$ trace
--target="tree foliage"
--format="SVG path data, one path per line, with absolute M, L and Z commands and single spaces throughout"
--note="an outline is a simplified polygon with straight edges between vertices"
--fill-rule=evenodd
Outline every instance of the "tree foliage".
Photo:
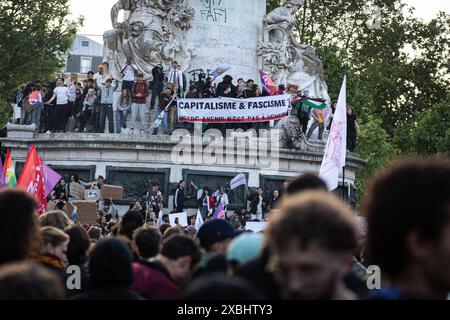
M 0 0 L 0 99 L 5 104 L 6 100 L 11 98 L 14 90 L 19 84 L 38 79 L 43 80 L 52 79 L 57 72 L 61 70 L 63 63 L 61 57 L 70 47 L 77 30 L 77 26 L 83 22 L 81 20 L 73 21 L 68 20 L 69 11 L 68 0 Z
M 296 36 L 299 42 L 314 46 L 323 62 L 330 96 L 333 101 L 337 99 L 344 74 L 347 74 L 347 103 L 355 108 L 362 129 L 359 137 L 357 151 L 368 163 L 366 168 L 359 174 L 357 185 L 362 188 L 367 177 L 394 157 L 398 152 L 423 154 L 442 153 L 449 154 L 448 121 L 445 105 L 449 110 L 449 103 L 447 95 L 450 90 L 450 16 L 442 12 L 428 23 L 413 16 L 413 9 L 407 6 L 400 0 L 305 0 L 305 5 L 297 14 Z M 268 11 L 282 4 L 284 0 L 269 0 Z

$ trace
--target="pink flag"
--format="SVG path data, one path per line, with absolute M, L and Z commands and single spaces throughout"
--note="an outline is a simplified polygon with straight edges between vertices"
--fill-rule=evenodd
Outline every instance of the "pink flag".
M 6 186 L 5 176 L 4 172 L 3 165 L 1 158 L 0 159 L 0 189 L 5 188 Z
M 260 70 L 260 76 L 263 89 L 263 90 L 271 96 L 275 95 L 276 91 L 277 93 L 277 88 L 274 83 L 269 74 L 262 70 Z
M 223 202 L 219 202 L 219 203 L 212 218 L 215 219 L 220 219 L 225 220 L 225 212 L 224 207 L 222 203 Z
M 44 167 L 45 195 L 46 197 L 52 192 L 54 188 L 61 179 L 63 177 L 49 167 L 44 163 L 43 166 Z

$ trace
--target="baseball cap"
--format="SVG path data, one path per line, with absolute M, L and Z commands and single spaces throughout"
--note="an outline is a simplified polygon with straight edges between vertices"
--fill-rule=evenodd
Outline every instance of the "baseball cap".
M 229 238 L 234 238 L 237 234 L 235 228 L 227 221 L 219 219 L 206 222 L 199 230 L 197 236 L 200 241 L 201 246 L 205 248 L 209 248 L 211 246 L 215 243 L 222 241 Z

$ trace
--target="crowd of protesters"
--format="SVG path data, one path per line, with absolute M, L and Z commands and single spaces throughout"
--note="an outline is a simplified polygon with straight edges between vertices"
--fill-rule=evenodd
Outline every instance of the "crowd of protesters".
M 229 210 L 230 201 L 228 195 L 231 191 L 224 186 L 220 186 L 215 191 L 206 186 L 200 187 L 191 182 L 192 189 L 186 190 L 186 182 L 183 180 L 178 183 L 177 189 L 172 192 L 173 200 L 170 213 L 186 212 L 186 200 L 193 199 L 198 206 L 198 212 L 201 216 L 203 221 L 211 221 L 221 205 L 225 214 L 224 219 L 228 221 L 238 230 L 244 230 L 247 222 L 261 222 L 268 221 L 270 214 L 281 198 L 280 190 L 276 189 L 265 195 L 263 189 L 259 187 L 252 191 L 247 187 L 247 206 L 241 207 L 234 211 Z M 157 226 L 168 221 L 169 216 L 163 210 L 169 210 L 169 204 L 165 202 L 161 185 L 157 182 L 152 182 L 148 191 L 140 200 L 131 204 L 129 210 L 139 211 L 146 223 Z M 45 200 L 52 203 L 56 209 L 68 212 L 67 204 L 79 200 L 71 191 L 74 183 L 81 185 L 89 192 L 100 190 L 105 183 L 104 176 L 99 176 L 96 181 L 86 183 L 75 174 L 62 178 Z M 92 226 L 101 229 L 103 236 L 120 220 L 119 209 L 114 203 L 112 199 L 102 199 L 97 196 L 97 224 Z M 75 210 L 68 213 L 70 221 L 77 222 L 77 213 Z M 196 214 L 190 220 L 189 225 L 195 226 Z M 88 196 L 87 200 L 94 200 Z M 99 193 L 93 192 L 94 196 Z
M 70 219 L 62 210 L 50 211 L 38 217 L 36 201 L 26 192 L 15 190 L 0 191 L 0 299 L 73 299 L 77 300 L 138 299 L 164 300 L 169 299 L 205 300 L 300 299 L 310 300 L 327 299 L 446 299 L 450 288 L 450 163 L 443 159 L 415 159 L 398 160 L 376 174 L 369 184 L 360 213 L 367 217 L 367 233 L 355 224 L 355 214 L 344 202 L 327 192 L 325 183 L 315 175 L 305 174 L 288 181 L 280 200 L 273 205 L 267 227 L 263 232 L 255 233 L 238 230 L 228 221 L 219 218 L 206 221 L 197 231 L 194 225 L 184 228 L 164 223 L 157 227 L 145 220 L 137 203 L 118 220 L 112 216 L 113 224 L 104 228 L 82 225 Z M 381 289 L 370 285 L 366 268 L 373 265 L 379 266 Z M 147 195 L 163 198 L 156 185 Z M 251 206 L 256 218 L 260 206 L 258 201 Z M 153 204 L 161 210 L 161 204 L 152 197 Z M 99 219 L 107 220 L 105 214 Z M 256 196 L 261 200 L 261 191 Z
M 106 76 L 103 65 L 98 66 L 98 72 L 88 71 L 86 80 L 66 84 L 65 79 L 61 78 L 54 82 L 41 83 L 39 80 L 21 85 L 18 89 L 12 102 L 13 110 L 13 122 L 17 124 L 35 124 L 37 132 L 45 133 L 68 132 L 79 132 L 102 133 L 123 133 L 125 128 L 130 133 L 143 134 L 147 132 L 151 134 L 158 134 L 159 126 L 147 125 L 153 123 L 161 113 L 164 113 L 161 125 L 163 134 L 171 134 L 175 128 L 181 127 L 192 130 L 192 125 L 177 123 L 176 98 L 187 98 L 192 99 L 222 97 L 246 99 L 268 95 L 251 79 L 246 80 L 239 78 L 235 84 L 232 77 L 226 74 L 216 86 L 213 78 L 200 73 L 197 80 L 188 84 L 179 64 L 174 60 L 165 74 L 163 66 L 156 66 L 152 71 L 152 81 L 146 81 L 129 58 L 122 70 L 122 84 L 119 95 L 113 95 L 119 88 L 119 81 Z M 290 85 L 286 87 L 280 85 L 276 94 L 290 94 L 292 98 L 291 114 L 298 116 L 304 134 L 310 139 L 313 132 L 318 128 L 318 139 L 322 141 L 324 129 L 330 130 L 336 103 L 332 104 L 330 116 L 326 110 L 311 109 L 307 104 L 302 103 L 302 99 L 308 98 L 309 91 L 299 91 L 298 87 Z M 348 107 L 348 150 L 353 151 L 356 145 L 357 127 L 355 113 L 353 107 Z M 269 128 L 269 122 L 262 123 L 236 124 L 209 124 L 206 128 L 216 128 L 222 130 L 239 128 L 245 130 L 252 128 L 256 130 Z M 307 129 L 311 119 L 313 120 L 309 130 Z M 131 118 L 127 129 L 127 118 Z M 139 117 L 140 125 L 136 124 Z M 106 119 L 109 125 L 106 129 Z

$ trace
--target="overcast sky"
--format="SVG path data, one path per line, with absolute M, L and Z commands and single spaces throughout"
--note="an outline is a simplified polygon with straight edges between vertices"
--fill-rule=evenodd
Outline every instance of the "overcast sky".
M 72 16 L 77 17 L 81 15 L 85 16 L 85 24 L 79 33 L 84 34 L 102 35 L 107 30 L 112 28 L 110 20 L 110 9 L 118 0 L 70 0 Z M 435 16 L 438 11 L 443 11 L 450 13 L 450 0 L 404 0 L 402 1 L 416 8 L 415 15 L 427 21 L 431 20 Z

